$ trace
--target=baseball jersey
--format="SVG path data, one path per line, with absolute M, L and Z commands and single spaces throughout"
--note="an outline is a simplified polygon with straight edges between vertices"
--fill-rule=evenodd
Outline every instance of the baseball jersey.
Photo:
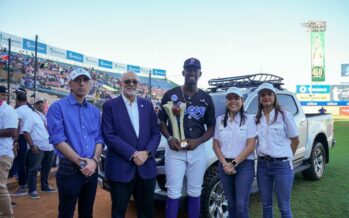
M 211 96 L 202 90 L 200 89 L 191 97 L 183 93 L 181 86 L 168 90 L 163 97 L 161 102 L 161 106 L 158 117 L 163 122 L 167 123 L 169 117 L 163 107 L 168 101 L 172 101 L 174 105 L 178 105 L 182 103 L 186 103 L 186 107 L 184 115 L 184 128 L 185 138 L 192 139 L 198 138 L 202 136 L 205 131 L 205 125 L 208 127 L 215 125 L 215 110 L 213 102 Z M 168 122 L 168 129 L 170 134 L 173 135 L 172 128 L 170 122 Z

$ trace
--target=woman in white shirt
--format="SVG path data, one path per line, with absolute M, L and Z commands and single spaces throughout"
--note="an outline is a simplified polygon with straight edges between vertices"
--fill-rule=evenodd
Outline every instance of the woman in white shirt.
M 281 217 L 292 217 L 290 202 L 290 198 L 293 179 L 293 169 L 292 164 L 293 156 L 299 143 L 298 130 L 292 114 L 281 109 L 277 102 L 276 92 L 272 84 L 268 83 L 263 83 L 258 88 L 259 104 L 258 111 L 256 115 L 257 135 L 257 153 L 258 157 L 257 178 L 258 186 L 262 201 L 263 209 L 263 217 L 273 217 L 273 193 L 275 189 Z
M 217 118 L 215 132 L 213 142 L 213 148 L 219 160 L 218 168 L 221 181 L 228 203 L 229 217 L 249 217 L 248 206 L 250 193 L 254 176 L 254 152 L 256 141 L 256 130 L 255 119 L 251 115 L 245 114 L 243 106 L 243 97 L 242 90 L 235 88 L 231 88 L 227 91 L 226 100 L 226 112 Z

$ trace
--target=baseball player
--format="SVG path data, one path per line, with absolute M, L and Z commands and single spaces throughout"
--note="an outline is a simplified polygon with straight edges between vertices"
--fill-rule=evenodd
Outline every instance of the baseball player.
M 200 207 L 200 198 L 204 174 L 206 166 L 205 151 L 204 146 L 199 146 L 213 136 L 215 123 L 215 111 L 212 99 L 207 93 L 197 88 L 197 83 L 202 73 L 200 61 L 194 58 L 189 58 L 184 63 L 182 74 L 184 77 L 185 81 L 183 86 L 176 87 L 166 92 L 162 98 L 161 107 L 159 114 L 161 132 L 167 139 L 169 147 L 166 147 L 165 156 L 166 185 L 167 189 L 166 214 L 166 218 L 176 218 L 178 210 L 179 202 L 184 176 L 186 177 L 187 183 L 188 207 L 188 218 L 194 218 L 199 217 Z M 163 106 L 171 100 L 174 105 L 173 110 L 175 113 L 181 103 L 186 105 L 184 113 L 183 124 L 185 138 L 185 142 L 181 143 L 179 139 L 173 137 L 172 127 L 169 121 L 169 117 Z

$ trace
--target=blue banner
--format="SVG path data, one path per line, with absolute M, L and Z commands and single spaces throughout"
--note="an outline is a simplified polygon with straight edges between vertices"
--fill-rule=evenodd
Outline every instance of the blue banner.
M 152 69 L 152 74 L 158 76 L 166 76 L 166 70 L 158 69 Z
M 302 101 L 300 102 L 302 106 L 349 106 L 349 101 L 326 101 L 322 102 L 306 101 Z
M 128 65 L 127 66 L 127 71 L 131 71 L 135 73 L 140 73 L 140 66 Z
M 113 65 L 114 64 L 110 61 L 100 59 L 98 60 L 99 64 L 98 62 L 99 67 L 108 68 L 108 69 L 112 69 Z
M 330 85 L 297 85 L 296 88 L 296 93 L 299 94 L 311 94 L 309 93 L 316 94 L 329 94 L 331 90 L 330 87 Z
M 31 51 L 35 51 L 35 41 L 24 38 L 23 39 L 23 49 L 29 50 Z M 44 54 L 48 53 L 47 52 L 47 45 L 39 42 L 37 44 L 37 52 Z
M 67 50 L 66 58 L 69 60 L 75 61 L 78 62 L 83 63 L 84 57 L 82 54 Z

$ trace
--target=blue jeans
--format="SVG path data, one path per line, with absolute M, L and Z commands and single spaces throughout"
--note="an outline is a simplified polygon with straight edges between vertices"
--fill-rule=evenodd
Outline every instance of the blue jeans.
M 292 217 L 291 209 L 290 204 L 290 199 L 292 186 L 294 175 L 289 161 L 267 161 L 258 159 L 257 178 L 258 186 L 262 201 L 263 209 L 263 218 L 273 218 L 273 191 L 275 190 L 277 198 L 279 210 L 282 218 L 287 218 Z
M 58 189 L 59 199 L 58 218 L 73 218 L 74 214 L 75 207 L 78 200 L 78 210 L 79 218 L 93 218 L 93 206 L 95 198 L 97 186 L 98 179 L 97 172 L 90 177 L 86 177 L 81 173 L 80 169 L 76 165 L 65 159 L 60 158 L 58 171 L 56 177 L 57 185 Z
M 29 193 L 36 191 L 37 183 L 37 173 L 40 168 L 43 155 L 43 151 L 39 150 L 38 149 L 38 153 L 34 154 L 31 150 L 28 150 L 28 188 Z
M 49 187 L 48 180 L 50 171 L 51 171 L 53 159 L 54 157 L 54 150 L 50 151 L 41 151 L 43 152 L 41 164 L 40 178 L 41 180 L 41 190 L 46 191 L 50 188 Z
M 20 187 L 22 187 L 26 185 L 27 181 L 27 169 L 26 162 L 28 149 L 27 146 L 27 142 L 25 139 L 23 134 L 20 134 L 18 140 L 18 146 L 19 146 L 18 150 L 17 155 L 14 160 L 14 166 L 12 166 L 18 169 L 13 169 L 13 171 L 18 173 L 18 183 Z
M 249 199 L 253 181 L 255 173 L 254 170 L 254 160 L 245 160 L 237 166 L 236 171 L 237 173 L 233 175 L 229 175 L 225 174 L 223 168 L 221 164 L 219 164 L 219 174 L 223 188 L 226 197 L 228 202 L 229 216 L 230 218 L 235 217 L 249 217 L 248 204 L 249 206 Z

